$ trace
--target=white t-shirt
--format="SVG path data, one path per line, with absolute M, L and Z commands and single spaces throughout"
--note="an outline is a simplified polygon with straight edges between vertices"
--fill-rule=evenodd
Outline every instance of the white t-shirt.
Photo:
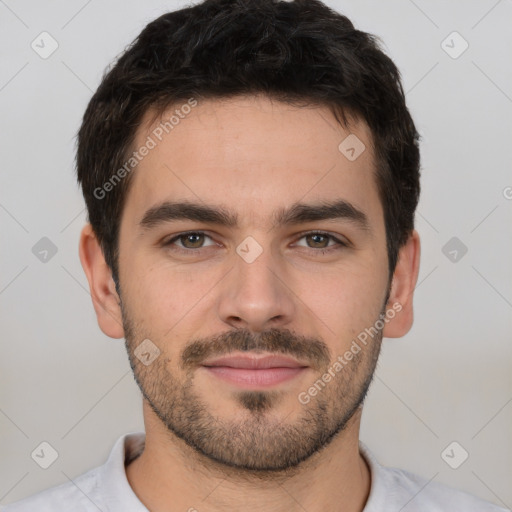
M 130 486 L 126 476 L 125 463 L 138 456 L 144 446 L 145 432 L 135 432 L 120 437 L 115 444 L 106 463 L 85 473 L 72 481 L 43 491 L 37 494 L 1 508 L 1 512 L 147 512 L 147 508 L 141 503 Z M 360 452 L 368 463 L 371 473 L 371 488 L 369 497 L 363 512 L 507 512 L 507 509 L 501 508 L 471 495 L 423 478 L 403 470 L 381 466 L 363 443 L 360 443 Z

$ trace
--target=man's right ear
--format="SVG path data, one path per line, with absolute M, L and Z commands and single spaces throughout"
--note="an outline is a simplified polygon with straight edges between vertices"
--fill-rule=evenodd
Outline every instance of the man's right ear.
M 79 247 L 79 254 L 80 260 L 88 281 L 91 295 L 99 326 L 103 333 L 112 338 L 124 338 L 124 333 L 120 303 L 120 299 L 115 287 L 111 271 L 104 258 L 103 252 L 90 224 L 86 224 L 81 232 Z

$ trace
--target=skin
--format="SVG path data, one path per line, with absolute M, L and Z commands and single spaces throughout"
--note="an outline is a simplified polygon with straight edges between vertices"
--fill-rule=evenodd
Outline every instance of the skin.
M 88 280 L 100 329 L 111 338 L 126 338 L 129 357 L 142 393 L 146 443 L 143 454 L 126 467 L 128 481 L 141 501 L 151 511 L 196 510 L 334 511 L 362 511 L 371 486 L 369 470 L 358 449 L 362 399 L 373 373 L 382 337 L 402 337 L 413 323 L 413 292 L 418 276 L 421 243 L 415 230 L 401 249 L 390 286 L 383 211 L 377 192 L 371 132 L 363 121 L 352 119 L 349 127 L 340 126 L 326 107 L 296 108 L 261 96 L 202 101 L 141 161 L 133 175 L 120 224 L 119 296 L 91 226 L 85 225 L 80 239 L 80 258 Z M 222 355 L 242 347 L 242 340 L 250 340 L 256 350 L 283 354 L 283 346 L 309 366 L 295 378 L 262 391 L 243 389 L 210 374 L 196 361 L 186 365 L 181 356 L 194 346 L 199 363 L 207 355 Z M 188 220 L 173 220 L 143 231 L 138 224 L 149 208 L 168 200 L 186 200 L 224 207 L 239 215 L 238 229 Z M 342 198 L 366 214 L 370 228 L 365 231 L 347 219 L 325 220 L 272 228 L 273 212 L 297 202 L 333 201 Z M 399 302 L 401 309 L 384 327 L 308 405 L 300 402 L 297 395 L 311 387 L 364 329 L 374 325 L 380 314 Z M 351 132 L 367 146 L 355 161 L 349 161 L 337 147 Z M 148 337 L 161 353 L 148 367 L 134 357 L 134 349 Z M 262 247 L 262 253 L 249 264 L 235 250 L 250 235 Z M 151 124 L 148 111 L 138 131 L 135 146 L 141 146 L 160 120 Z M 325 231 L 350 245 L 322 254 L 320 249 L 337 245 L 332 239 L 305 235 L 312 230 Z M 161 245 L 172 236 L 197 229 L 207 234 L 199 240 L 182 238 L 172 246 Z M 176 245 L 189 253 L 178 253 Z

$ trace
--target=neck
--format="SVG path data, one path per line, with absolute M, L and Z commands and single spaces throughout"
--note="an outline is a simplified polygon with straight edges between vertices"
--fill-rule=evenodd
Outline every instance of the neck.
M 127 478 L 133 490 L 143 504 L 153 512 L 174 510 L 218 512 L 228 510 L 233 512 L 252 511 L 291 512 L 340 512 L 362 512 L 369 494 L 371 479 L 369 468 L 359 452 L 359 432 L 361 409 L 356 412 L 342 432 L 338 433 L 325 448 L 291 470 L 282 472 L 251 472 L 225 466 L 202 455 L 167 430 L 145 405 L 146 444 L 143 453 L 126 467 Z

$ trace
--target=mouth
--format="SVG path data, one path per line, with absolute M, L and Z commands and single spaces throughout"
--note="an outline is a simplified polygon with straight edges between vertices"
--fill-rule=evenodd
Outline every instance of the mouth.
M 231 355 L 206 361 L 202 365 L 210 375 L 229 383 L 246 389 L 263 388 L 271 387 L 292 379 L 306 371 L 308 367 L 306 364 L 289 357 L 278 355 L 257 356 L 245 354 L 246 355 Z

